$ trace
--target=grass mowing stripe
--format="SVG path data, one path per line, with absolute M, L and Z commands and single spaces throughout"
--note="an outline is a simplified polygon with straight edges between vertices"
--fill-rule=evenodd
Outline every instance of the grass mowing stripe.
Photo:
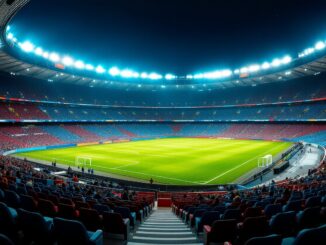
M 137 141 L 119 143 L 56 149 L 29 152 L 18 154 L 18 155 L 41 160 L 50 160 L 57 159 L 57 162 L 66 165 L 74 165 L 77 156 L 87 156 L 92 158 L 92 167 L 96 171 L 111 173 L 117 175 L 130 177 L 147 181 L 152 177 L 156 183 L 189 185 L 206 183 L 211 184 L 217 184 L 230 183 L 249 171 L 257 167 L 256 163 L 247 159 L 255 158 L 269 150 L 274 156 L 290 147 L 293 143 L 285 142 L 281 142 L 250 140 L 216 139 L 198 138 L 170 138 L 168 139 L 161 139 Z M 249 160 L 247 164 L 241 165 L 241 164 Z M 278 146 L 277 150 L 271 150 Z

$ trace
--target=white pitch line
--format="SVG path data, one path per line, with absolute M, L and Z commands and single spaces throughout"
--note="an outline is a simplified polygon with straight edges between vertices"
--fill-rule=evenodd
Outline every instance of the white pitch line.
M 273 148 L 268 150 L 263 153 L 259 154 L 259 155 L 244 162 L 239 165 L 238 165 L 231 169 L 211 179 L 205 182 L 204 184 L 207 184 L 221 177 L 230 172 L 235 171 L 233 170 L 237 169 L 242 166 L 255 159 L 262 155 L 263 155 L 285 144 L 284 142 L 283 144 L 281 144 Z

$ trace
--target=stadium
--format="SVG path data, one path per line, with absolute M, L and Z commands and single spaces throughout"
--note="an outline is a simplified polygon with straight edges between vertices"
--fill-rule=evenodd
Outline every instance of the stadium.
M 0 244 L 126 244 L 135 245 L 158 244 L 326 244 L 326 83 L 326 39 L 320 28 L 314 33 L 310 28 L 315 16 L 323 20 L 326 7 L 323 2 L 286 4 L 281 1 L 266 1 L 265 5 L 255 1 L 191 1 L 176 3 L 165 1 L 81 1 L 0 0 Z M 274 20 L 264 22 L 265 15 Z M 247 27 L 254 22 L 252 32 Z

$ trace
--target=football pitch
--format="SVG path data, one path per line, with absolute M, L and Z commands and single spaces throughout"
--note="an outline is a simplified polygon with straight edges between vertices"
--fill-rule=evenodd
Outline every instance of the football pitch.
M 218 139 L 196 138 L 167 138 L 165 139 L 160 139 L 136 141 L 110 144 L 106 144 L 36 151 L 17 154 L 19 156 L 28 157 L 34 159 L 49 161 L 55 161 L 61 164 L 75 166 L 76 157 L 87 157 L 92 159 L 91 165 L 95 172 L 108 173 L 135 180 L 149 181 L 153 177 L 154 183 L 184 185 L 201 185 L 234 183 L 240 177 L 257 167 L 258 158 L 262 157 L 268 154 L 275 156 L 284 151 L 293 144 L 289 142 L 279 142 L 252 140 Z

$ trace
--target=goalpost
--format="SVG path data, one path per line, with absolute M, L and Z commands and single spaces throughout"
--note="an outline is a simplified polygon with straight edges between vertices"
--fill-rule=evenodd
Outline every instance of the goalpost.
M 267 167 L 271 165 L 273 161 L 272 159 L 272 155 L 268 154 L 270 155 L 266 155 L 263 157 L 258 158 L 258 167 L 261 168 Z
M 78 167 L 85 167 L 90 168 L 92 163 L 92 158 L 87 156 L 76 156 L 75 161 L 75 165 Z

